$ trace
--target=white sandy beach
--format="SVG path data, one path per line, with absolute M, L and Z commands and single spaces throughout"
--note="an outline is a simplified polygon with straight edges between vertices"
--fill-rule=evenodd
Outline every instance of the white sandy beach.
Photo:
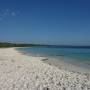
M 20 53 L 13 48 L 8 48 L 4 49 L 0 49 L 0 90 L 90 90 L 90 78 L 88 72 L 87 74 L 83 73 L 75 72 L 77 71 L 73 72 L 69 71 L 70 70 L 61 69 L 43 62 L 44 61 L 41 61 L 43 57 L 37 57 L 27 56 Z

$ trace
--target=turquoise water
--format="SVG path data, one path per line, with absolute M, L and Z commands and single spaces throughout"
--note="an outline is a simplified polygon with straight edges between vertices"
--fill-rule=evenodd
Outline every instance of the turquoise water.
M 56 58 L 59 60 L 60 58 L 60 61 L 62 57 L 64 61 L 65 59 L 65 61 L 73 63 L 79 65 L 77 64 L 88 67 L 90 68 L 90 49 L 80 48 L 52 48 L 38 47 L 30 47 L 28 48 L 18 48 L 18 50 L 24 52 L 28 54 L 31 54 L 37 56 L 44 56 Z

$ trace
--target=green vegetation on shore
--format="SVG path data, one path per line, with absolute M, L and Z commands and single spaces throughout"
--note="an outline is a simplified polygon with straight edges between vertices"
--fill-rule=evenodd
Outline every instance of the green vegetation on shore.
M 39 47 L 43 47 L 41 46 L 48 47 L 53 45 L 48 45 L 36 44 L 27 44 L 19 43 L 21 44 L 17 43 L 19 44 L 13 43 L 1 42 L 0 43 L 0 48 L 15 47 L 37 47 L 35 46 Z
M 50 45 L 36 44 L 30 44 L 16 43 L 12 43 L 4 42 L 0 42 L 0 48 L 4 48 L 13 47 L 48 47 L 53 48 L 51 47 L 56 48 L 86 48 L 90 49 L 90 46 L 79 46 L 65 45 Z
M 9 47 L 26 47 L 37 46 L 33 44 L 20 44 L 8 43 L 4 43 L 0 42 L 0 48 Z

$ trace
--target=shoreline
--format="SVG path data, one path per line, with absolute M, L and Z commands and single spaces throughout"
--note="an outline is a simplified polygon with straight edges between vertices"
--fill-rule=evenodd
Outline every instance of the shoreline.
M 52 58 L 48 58 L 48 60 L 44 61 L 43 62 L 48 64 L 52 66 L 54 66 L 60 69 L 66 70 L 67 71 L 74 72 L 85 73 L 89 73 L 90 75 L 90 69 L 85 68 L 80 66 L 80 67 L 71 63 L 64 61 Z
M 70 63 L 65 61 L 65 59 L 63 62 L 62 58 L 58 59 L 46 56 L 47 57 L 43 56 L 40 56 L 36 55 L 36 56 L 32 54 L 29 53 L 29 54 L 26 52 L 21 51 L 17 50 L 18 52 L 24 55 L 35 57 L 43 58 L 41 60 L 41 61 L 52 66 L 54 66 L 58 68 L 59 69 L 63 69 L 67 71 L 75 72 L 84 73 L 89 73 L 90 75 L 90 69 L 88 68 L 83 67 Z M 16 49 L 15 48 L 15 50 L 16 50 Z
M 45 57 L 38 57 L 28 56 L 24 54 L 20 53 L 14 48 L 6 48 L 4 49 L 0 49 L 0 89 L 3 90 L 90 90 L 90 78 L 88 74 L 86 74 L 75 72 L 71 72 L 71 71 L 60 68 L 59 69 L 55 66 L 44 63 L 45 62 L 41 60 L 47 58 Z

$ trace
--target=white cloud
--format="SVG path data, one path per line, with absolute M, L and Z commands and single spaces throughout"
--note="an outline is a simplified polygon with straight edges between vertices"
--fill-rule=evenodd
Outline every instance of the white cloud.
M 0 10 L 0 21 L 1 21 L 6 18 L 13 16 L 16 16 L 17 15 L 16 11 L 9 9 L 4 9 Z
M 11 15 L 14 16 L 17 14 L 15 12 L 11 12 Z
M 9 9 L 6 9 L 6 12 L 9 12 Z

